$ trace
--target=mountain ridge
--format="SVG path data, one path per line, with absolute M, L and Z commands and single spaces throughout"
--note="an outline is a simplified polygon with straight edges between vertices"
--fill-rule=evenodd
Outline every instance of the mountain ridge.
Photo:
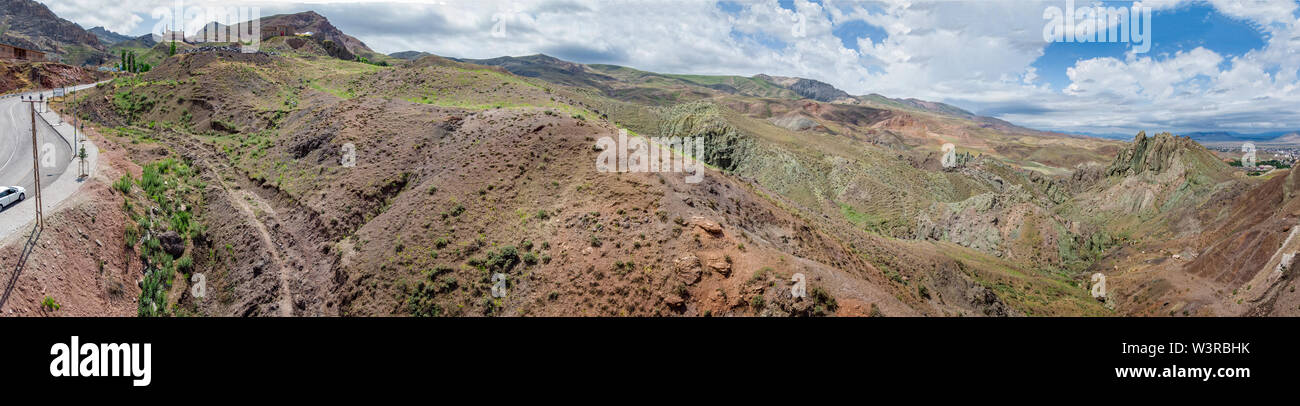
M 61 60 L 72 65 L 101 64 L 107 60 L 107 54 L 99 38 L 75 23 L 58 16 L 43 4 L 32 0 L 0 0 L 0 43 L 7 43 L 17 46 L 40 50 L 49 54 L 47 58 L 54 60 Z
M 104 46 L 108 47 L 121 42 L 137 39 L 126 35 L 116 33 L 108 30 L 104 27 L 100 26 L 96 26 L 88 30 L 87 31 L 96 36 Z
M 827 83 L 813 79 L 759 74 L 750 77 L 722 75 L 717 76 L 655 73 L 617 65 L 596 64 L 588 65 L 564 60 L 540 53 L 526 56 L 504 56 L 486 59 L 450 58 L 458 61 L 493 66 L 500 66 L 515 74 L 528 77 L 548 78 L 547 72 L 579 75 L 582 79 L 553 78 L 567 84 L 591 84 L 594 79 L 593 74 L 609 77 L 600 73 L 610 70 L 632 70 L 645 75 L 654 75 L 687 81 L 717 90 L 761 96 L 774 96 L 770 94 L 748 92 L 733 85 L 714 83 L 717 78 L 741 78 L 763 82 L 782 88 L 799 97 L 822 102 L 845 104 L 858 104 L 875 107 L 900 108 L 927 112 L 966 119 L 1004 130 L 1034 131 L 1044 133 L 1051 133 L 1020 126 L 993 117 L 981 116 L 949 104 L 912 98 L 894 99 L 875 93 L 859 96 L 852 95 Z M 706 82 L 697 78 L 709 78 Z M 1052 133 L 1067 136 L 1062 133 Z

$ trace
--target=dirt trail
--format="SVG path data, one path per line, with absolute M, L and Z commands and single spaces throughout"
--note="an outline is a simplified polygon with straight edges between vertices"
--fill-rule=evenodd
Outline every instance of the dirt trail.
M 311 226 L 312 219 L 304 219 L 284 213 L 302 209 L 278 200 L 276 196 L 266 197 L 257 192 L 265 189 L 255 184 L 244 174 L 224 161 L 213 157 L 214 151 L 202 148 L 191 148 L 191 158 L 203 169 L 209 171 L 238 211 L 249 221 L 261 244 L 270 255 L 273 265 L 278 268 L 279 285 L 276 300 L 280 316 L 316 316 L 328 314 L 325 304 L 334 303 L 321 295 L 331 291 L 328 286 L 333 265 L 329 257 L 323 257 L 314 251 L 312 242 L 323 239 L 311 231 Z M 312 264 L 320 266 L 309 268 Z
M 262 211 L 268 217 L 275 218 L 274 211 L 259 197 L 254 194 L 230 187 L 224 180 L 220 180 L 223 189 L 227 194 L 231 201 L 236 203 L 237 207 L 251 220 L 263 245 L 268 248 L 273 261 L 279 270 L 280 288 L 278 301 L 282 316 L 292 316 L 293 301 L 290 286 L 290 277 L 291 267 L 284 259 L 285 254 L 280 246 L 274 242 L 268 229 L 250 203 L 257 205 L 257 210 Z

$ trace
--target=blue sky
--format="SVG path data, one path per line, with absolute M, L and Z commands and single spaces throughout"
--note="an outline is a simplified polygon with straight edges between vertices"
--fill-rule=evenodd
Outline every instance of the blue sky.
M 799 76 L 827 82 L 852 94 L 878 93 L 890 97 L 939 101 L 1034 128 L 1072 132 L 1130 134 L 1139 131 L 1209 131 L 1266 132 L 1300 129 L 1300 7 L 1295 0 L 1149 0 L 1140 4 L 1153 10 L 1153 38 L 1149 52 L 1136 54 L 1130 44 L 1053 42 L 1043 40 L 1048 8 L 1066 8 L 1066 0 L 360 0 L 262 1 L 240 0 L 188 0 L 187 6 L 260 6 L 263 15 L 314 10 L 381 53 L 416 50 L 454 57 L 482 58 L 543 53 L 581 63 L 609 63 L 664 73 Z M 88 28 L 99 24 L 117 32 L 138 35 L 151 31 L 153 8 L 173 6 L 173 0 L 40 0 L 58 14 Z M 495 24 L 508 24 L 507 36 L 491 35 Z M 1103 6 L 1129 8 L 1133 1 L 1107 1 Z M 1092 2 L 1078 1 L 1074 7 L 1091 6 Z
M 1214 51 L 1226 57 L 1240 56 L 1251 50 L 1259 49 L 1265 46 L 1266 33 L 1249 22 L 1225 16 L 1207 3 L 1196 2 L 1172 9 L 1155 11 L 1153 15 L 1154 36 L 1151 51 L 1166 58 L 1169 54 L 1201 47 Z M 1131 48 L 1131 44 L 1119 43 L 1076 43 L 1058 42 L 1047 45 L 1043 56 L 1032 64 L 1041 78 L 1055 89 L 1064 89 L 1069 83 L 1065 70 L 1081 60 L 1102 57 L 1121 58 Z M 1106 2 L 1108 7 L 1129 7 L 1133 2 Z

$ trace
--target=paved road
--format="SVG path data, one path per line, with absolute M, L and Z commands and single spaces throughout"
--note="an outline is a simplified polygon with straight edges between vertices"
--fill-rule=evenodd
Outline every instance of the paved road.
M 39 93 L 33 92 L 17 95 L 8 95 L 0 99 L 0 186 L 20 186 L 28 189 L 29 199 L 34 188 L 31 128 L 32 118 L 28 103 L 23 103 L 20 96 L 32 96 L 44 94 L 47 100 L 52 96 L 51 90 Z M 63 137 L 47 125 L 41 118 L 37 116 L 36 121 L 37 135 L 42 154 L 53 152 L 48 159 L 44 154 L 41 158 L 44 164 L 40 169 L 42 190 L 47 187 L 65 171 L 69 169 L 74 155 L 71 144 L 72 140 Z M 83 89 L 91 85 L 77 87 Z M 19 204 L 28 204 L 31 200 Z

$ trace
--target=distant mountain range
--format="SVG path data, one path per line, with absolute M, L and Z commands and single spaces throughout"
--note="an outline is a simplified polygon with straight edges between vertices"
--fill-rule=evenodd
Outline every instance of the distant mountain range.
M 1247 142 L 1245 141 L 1264 143 L 1295 143 L 1300 145 L 1300 132 L 1294 131 L 1283 131 L 1248 134 L 1221 131 L 1217 132 L 1192 132 L 1180 134 L 1202 143 L 1227 142 Z
M 87 31 L 97 36 L 102 44 L 109 50 L 111 54 L 116 55 L 118 49 L 148 48 L 152 48 L 158 44 L 152 34 L 147 34 L 137 37 L 132 37 L 110 31 L 102 27 L 94 27 Z
M 1186 136 L 1199 143 L 1208 145 L 1221 144 L 1231 144 L 1249 142 L 1264 145 L 1277 145 L 1300 146 L 1300 131 L 1293 130 L 1289 131 L 1279 131 L 1248 134 L 1244 133 L 1224 131 L 1204 131 L 1180 133 L 1176 135 Z M 1123 140 L 1127 141 L 1132 139 L 1133 135 L 1121 134 L 1079 133 L 1090 137 Z
M 799 97 L 816 101 L 925 112 L 975 121 L 985 127 L 1004 131 L 1045 133 L 1061 136 L 1083 136 L 1127 141 L 1133 139 L 1133 134 L 1114 134 L 1079 132 L 1062 133 L 1025 128 L 997 118 L 979 115 L 949 104 L 912 98 L 890 98 L 876 93 L 854 96 L 830 84 L 813 79 L 759 74 L 751 77 L 656 74 L 613 65 L 586 65 L 539 54 L 530 56 L 483 59 L 452 59 L 463 62 L 500 67 L 520 76 L 537 77 L 575 86 L 592 86 L 611 81 L 610 74 L 630 72 L 704 86 L 731 93 L 765 97 Z M 152 48 L 155 44 L 150 35 L 134 37 L 113 32 L 99 26 L 86 30 L 73 22 L 60 18 L 42 4 L 32 0 L 0 0 L 0 42 L 43 50 L 64 63 L 97 65 L 106 63 L 114 57 L 116 48 Z M 339 57 L 350 60 L 353 55 L 373 59 L 390 58 L 413 61 L 433 54 L 411 50 L 384 55 L 374 52 L 360 40 L 344 33 L 315 11 L 268 16 L 261 19 L 261 25 L 286 25 L 298 32 L 310 32 L 338 48 Z M 1295 131 L 1280 131 L 1251 134 L 1220 132 L 1192 132 L 1181 134 L 1202 143 L 1250 142 L 1300 145 L 1300 135 Z
M 982 127 L 1017 133 L 1048 134 L 1058 136 L 1072 136 L 1068 134 L 1040 131 L 1019 126 L 993 117 L 981 116 L 945 103 L 921 100 L 913 98 L 897 99 L 873 93 L 863 96 L 855 96 L 824 82 L 805 78 L 776 76 L 760 74 L 751 77 L 666 74 L 646 72 L 622 66 L 597 64 L 587 65 L 563 60 L 543 54 L 517 57 L 500 57 L 488 59 L 471 59 L 451 58 L 457 61 L 482 65 L 501 67 L 514 74 L 527 77 L 534 77 L 571 86 L 584 86 L 600 88 L 619 77 L 630 75 L 636 76 L 643 80 L 662 80 L 702 86 L 729 93 L 749 96 L 781 98 L 803 98 L 822 102 L 855 105 L 869 107 L 923 112 L 973 121 Z M 395 57 L 419 57 L 411 51 L 389 55 Z
M 134 40 L 135 38 L 125 35 L 112 32 L 101 26 L 90 28 L 88 31 L 96 36 L 104 46 L 109 46 L 126 41 Z

